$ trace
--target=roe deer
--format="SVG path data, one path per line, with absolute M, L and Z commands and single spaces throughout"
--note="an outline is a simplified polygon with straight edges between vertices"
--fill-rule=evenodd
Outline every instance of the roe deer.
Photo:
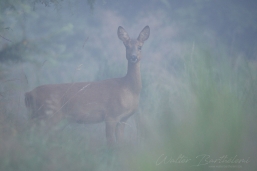
M 145 40 L 147 40 L 150 34 L 150 29 L 148 25 L 141 31 L 137 39 L 131 39 L 123 27 L 119 26 L 117 33 L 120 40 L 122 40 L 126 48 L 126 56 L 128 63 L 127 74 L 123 77 L 94 82 L 82 82 L 59 84 L 53 84 L 38 86 L 33 90 L 25 94 L 25 102 L 26 106 L 32 113 L 32 118 L 39 117 L 43 117 L 50 118 L 50 120 L 58 120 L 65 116 L 70 120 L 80 123 L 96 123 L 105 121 L 106 125 L 106 134 L 107 144 L 112 145 L 117 141 L 118 142 L 122 141 L 124 130 L 124 122 L 138 109 L 140 93 L 142 87 L 140 70 L 141 48 Z

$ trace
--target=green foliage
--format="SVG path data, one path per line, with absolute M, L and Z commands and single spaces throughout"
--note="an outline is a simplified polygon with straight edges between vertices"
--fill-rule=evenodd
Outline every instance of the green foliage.
M 108 149 L 105 145 L 104 125 L 98 124 L 91 126 L 85 125 L 69 124 L 64 120 L 52 130 L 49 131 L 42 121 L 40 127 L 27 119 L 27 112 L 24 107 L 24 92 L 41 84 L 100 80 L 124 75 L 126 69 L 125 60 L 125 51 L 122 43 L 118 44 L 116 33 L 112 34 L 104 25 L 108 25 L 113 29 L 117 21 L 125 20 L 119 11 L 125 12 L 128 7 L 125 1 L 114 2 L 121 8 L 115 6 L 115 12 L 107 11 L 105 17 L 100 14 L 99 21 L 91 16 L 73 14 L 65 14 L 61 17 L 62 13 L 49 8 L 60 7 L 66 1 L 54 0 L 7 1 L 3 0 L 0 5 L 0 35 L 9 40 L 1 38 L 0 67 L 0 170 L 64 170 L 143 170 L 198 170 L 213 170 L 210 164 L 195 167 L 199 162 L 199 155 L 210 155 L 213 160 L 226 155 L 230 158 L 235 156 L 246 159 L 250 158 L 251 163 L 241 165 L 246 171 L 254 168 L 255 153 L 253 149 L 256 136 L 257 70 L 256 61 L 247 60 L 248 56 L 240 52 L 241 45 L 254 47 L 254 43 L 250 45 L 243 41 L 236 41 L 237 45 L 226 43 L 232 41 L 222 37 L 225 33 L 237 40 L 237 34 L 256 27 L 254 12 L 236 4 L 231 5 L 231 1 L 226 1 L 219 11 L 214 11 L 221 2 L 208 0 L 182 1 L 173 1 L 161 0 L 169 10 L 167 17 L 153 19 L 155 15 L 162 16 L 165 12 L 161 10 L 143 20 L 150 21 L 154 28 L 152 34 L 143 51 L 145 55 L 142 61 L 142 72 L 143 86 L 139 111 L 128 123 L 126 130 L 127 143 L 115 149 Z M 185 163 L 169 162 L 170 158 L 177 158 L 182 155 L 191 161 Z M 143 23 L 142 19 L 130 17 L 132 28 Z M 140 17 L 145 13 L 140 6 L 134 5 L 133 10 L 134 16 L 138 15 L 137 11 L 141 11 Z M 227 22 L 232 24 L 222 33 L 211 34 L 217 29 L 227 26 Z M 161 155 L 167 156 L 166 164 L 157 162 Z M 87 0 L 88 4 L 92 9 L 96 0 Z M 6 63 L 6 55 L 17 64 Z M 33 2 L 35 7 L 41 3 L 48 8 L 33 8 Z M 188 46 L 192 41 L 198 43 L 193 43 L 193 48 Z M 206 35 L 213 40 L 206 41 Z M 215 13 L 217 22 L 212 20 Z M 40 29 L 34 30 L 36 24 Z
M 243 138 L 246 130 L 245 115 L 255 115 L 247 110 L 248 107 L 256 111 L 256 106 L 252 104 L 251 100 L 244 102 L 240 99 L 251 99 L 251 95 L 246 92 L 251 92 L 256 96 L 256 81 L 250 78 L 252 74 L 256 77 L 256 72 L 243 63 L 239 64 L 241 69 L 248 70 L 248 74 L 243 76 L 242 70 L 234 70 L 227 58 L 222 58 L 218 59 L 203 51 L 199 51 L 192 56 L 190 55 L 185 60 L 185 71 L 182 78 L 172 80 L 172 75 L 161 75 L 167 79 L 158 79 L 158 89 L 148 88 L 155 91 L 151 95 L 151 99 L 144 99 L 148 108 L 143 109 L 141 114 L 146 120 L 141 123 L 146 125 L 143 132 L 150 131 L 150 133 L 142 135 L 147 139 L 144 145 L 146 149 L 145 155 L 141 156 L 136 163 L 136 167 L 142 167 L 146 170 L 150 169 L 151 170 L 211 170 L 210 165 L 216 165 L 214 163 L 198 167 L 192 167 L 192 165 L 197 165 L 199 161 L 195 157 L 205 154 L 209 155 L 213 158 L 218 158 L 224 155 L 230 156 L 241 155 L 243 144 Z M 184 163 L 168 162 L 170 157 L 176 158 L 181 155 L 191 159 L 190 163 Z M 167 164 L 162 163 L 158 167 L 151 162 L 155 162 L 162 153 L 169 158 L 166 160 Z M 254 86 L 244 87 L 246 82 L 252 82 L 249 84 Z M 152 156 L 147 163 L 147 156 Z M 157 78 L 156 74 L 152 79 Z
M 29 125 L 20 127 L 15 124 L 14 119 L 9 118 L 5 115 L 0 131 L 1 170 L 69 170 L 73 169 L 78 170 L 171 170 L 211 170 L 213 164 L 198 165 L 201 155 L 210 155 L 213 160 L 223 156 L 243 158 L 247 160 L 249 156 L 243 155 L 241 150 L 244 143 L 243 137 L 248 129 L 246 115 L 256 118 L 256 104 L 252 101 L 256 100 L 256 66 L 243 59 L 235 69 L 227 57 L 215 57 L 208 51 L 195 48 L 194 52 L 190 52 L 183 60 L 184 66 L 179 77 L 164 70 L 160 76 L 160 72 L 151 72 L 143 71 L 144 83 L 140 113 L 135 119 L 138 124 L 138 142 L 132 145 L 122 146 L 118 149 L 111 150 L 105 147 L 104 134 L 104 128 L 91 130 L 87 127 L 64 123 L 64 129 L 47 132 L 44 126 Z M 178 158 L 179 156 L 189 161 L 184 163 L 168 162 L 169 158 Z M 152 71 L 165 69 L 157 65 Z M 163 163 L 165 155 L 167 157 L 166 164 Z M 58 127 L 63 127 L 61 122 Z M 247 163 L 241 166 L 246 167 Z

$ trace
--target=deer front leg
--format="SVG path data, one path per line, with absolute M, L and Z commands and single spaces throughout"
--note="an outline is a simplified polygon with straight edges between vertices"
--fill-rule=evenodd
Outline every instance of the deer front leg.
M 124 140 L 124 134 L 125 122 L 121 121 L 119 123 L 118 121 L 116 128 L 116 133 L 115 131 L 116 135 L 116 138 L 118 143 L 122 143 Z
M 112 146 L 114 145 L 116 141 L 115 136 L 115 130 L 117 123 L 115 120 L 111 119 L 107 119 L 106 122 L 106 138 L 108 146 Z

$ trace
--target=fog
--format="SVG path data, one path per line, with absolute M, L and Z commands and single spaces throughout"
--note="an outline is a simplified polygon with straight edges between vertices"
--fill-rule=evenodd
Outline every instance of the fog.
M 0 4 L 0 143 L 0 170 L 106 170 L 206 170 L 252 170 L 256 168 L 256 137 L 257 69 L 257 3 L 252 0 L 241 1 L 237 0 L 151 0 L 147 1 L 139 0 L 89 0 L 85 1 L 81 0 L 35 0 L 13 1 L 3 0 Z M 126 30 L 131 38 L 136 38 L 147 24 L 150 28 L 150 36 L 142 48 L 141 72 L 142 84 L 139 107 L 136 113 L 127 120 L 125 130 L 125 142 L 110 150 L 106 143 L 104 123 L 94 124 L 84 124 L 70 123 L 64 118 L 49 131 L 44 120 L 32 120 L 24 102 L 24 93 L 30 91 L 39 85 L 81 82 L 88 81 L 96 81 L 125 76 L 127 71 L 126 51 L 122 41 L 117 37 L 117 30 L 120 25 Z

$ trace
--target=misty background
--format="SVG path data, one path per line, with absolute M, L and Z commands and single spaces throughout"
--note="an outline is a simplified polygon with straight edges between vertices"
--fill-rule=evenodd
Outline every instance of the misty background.
M 256 170 L 257 112 L 257 15 L 257 1 L 250 0 L 118 0 L 1 0 L 0 5 L 0 170 L 127 170 L 221 170 Z M 124 44 L 118 39 L 117 32 L 118 26 L 123 26 L 130 36 L 135 39 L 146 24 L 150 26 L 151 32 L 142 49 L 141 71 L 143 87 L 138 111 L 129 119 L 125 129 L 126 144 L 118 150 L 109 150 L 106 146 L 104 123 L 89 125 L 83 125 L 63 122 L 59 125 L 65 125 L 62 131 L 45 134 L 44 129 L 31 121 L 24 105 L 24 93 L 40 85 L 71 82 L 94 81 L 123 76 L 127 73 L 127 63 Z M 181 155 L 191 160 L 187 163 L 171 162 L 171 158 L 175 160 Z M 212 162 L 224 156 L 235 160 L 228 162 Z M 210 155 L 203 164 L 198 166 L 202 154 Z M 166 163 L 163 156 L 167 156 Z

